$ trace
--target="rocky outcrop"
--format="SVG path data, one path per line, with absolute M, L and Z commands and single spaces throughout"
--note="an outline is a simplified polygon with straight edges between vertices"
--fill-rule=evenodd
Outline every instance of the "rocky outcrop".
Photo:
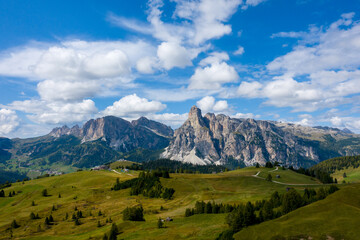
M 80 137 L 81 133 L 81 130 L 79 126 L 77 125 L 73 126 L 75 127 L 69 128 L 68 126 L 64 125 L 63 127 L 58 127 L 53 129 L 49 134 L 49 135 L 54 137 L 57 138 L 66 135 L 73 135 L 77 137 Z
M 289 126 L 277 126 L 274 122 L 249 119 L 241 119 L 231 118 L 222 114 L 216 115 L 208 112 L 203 118 L 200 109 L 193 105 L 189 113 L 189 117 L 181 127 L 175 131 L 173 139 L 161 157 L 199 164 L 224 164 L 235 161 L 239 163 L 243 163 L 248 166 L 253 165 L 257 162 L 264 165 L 266 161 L 279 162 L 286 165 L 290 165 L 298 167 L 303 166 L 309 166 L 323 160 L 321 142 L 300 137 L 295 134 L 295 130 Z M 341 152 L 332 153 L 341 155 Z M 316 129 L 312 128 L 311 129 L 316 132 Z M 342 132 L 338 134 L 346 134 Z
M 169 127 L 163 124 L 141 117 L 140 119 L 130 122 L 121 118 L 110 116 L 88 120 L 81 129 L 77 125 L 70 129 L 69 127 L 65 126 L 53 129 L 49 135 L 57 138 L 66 135 L 73 135 L 80 138 L 82 143 L 98 140 L 100 139 L 105 142 L 114 149 L 123 152 L 130 151 L 137 148 L 154 149 L 159 149 L 167 147 L 174 131 Z

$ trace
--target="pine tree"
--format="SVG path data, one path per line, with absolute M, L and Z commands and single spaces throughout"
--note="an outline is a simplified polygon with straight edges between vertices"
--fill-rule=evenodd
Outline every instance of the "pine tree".
M 102 227 L 101 222 L 100 224 L 100 220 L 99 222 L 98 220 L 97 227 Z
M 117 236 L 119 233 L 118 229 L 115 223 L 113 223 L 109 234 L 108 240 L 116 240 L 117 238 Z
M 58 198 L 61 198 L 61 194 L 59 192 Z
M 1 190 L 0 193 L 0 197 L 5 197 L 5 193 L 4 190 Z
M 52 207 L 52 211 L 56 211 L 56 209 L 54 205 Z
M 99 210 L 98 215 L 98 216 L 102 216 L 102 214 L 101 210 Z
M 256 164 L 256 168 L 260 168 L 260 166 L 258 162 Z
M 35 202 L 33 200 L 31 206 L 35 206 Z
M 66 213 L 65 218 L 67 221 L 68 217 L 68 213 Z
M 157 226 L 159 229 L 163 227 L 163 222 L 161 218 L 159 218 L 157 224 Z
M 74 222 L 74 223 L 76 226 L 81 225 L 81 224 L 78 218 L 76 218 Z
M 36 219 L 40 219 L 38 212 L 36 215 Z
M 50 225 L 50 222 L 48 217 L 46 217 L 45 220 L 45 225 Z
M 52 222 L 50 223 L 54 222 L 53 216 L 51 214 L 49 217 L 49 222 Z
M 31 220 L 36 219 L 36 217 L 34 213 L 32 211 L 30 214 L 30 218 Z
M 10 191 L 8 196 L 11 197 L 12 197 L 12 193 Z
M 43 189 L 42 192 L 42 196 L 47 197 L 48 195 L 47 189 Z
M 21 226 L 17 224 L 16 220 L 13 220 L 11 224 L 12 229 L 13 228 L 17 228 Z

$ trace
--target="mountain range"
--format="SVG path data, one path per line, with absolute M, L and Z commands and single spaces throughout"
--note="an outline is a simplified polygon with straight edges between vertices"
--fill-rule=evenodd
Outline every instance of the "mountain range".
M 55 170 L 64 171 L 70 171 L 72 167 L 91 167 L 124 158 L 131 160 L 143 161 L 159 158 L 167 158 L 195 164 L 219 164 L 231 166 L 249 166 L 259 162 L 262 166 L 268 161 L 273 162 L 277 161 L 287 166 L 302 167 L 309 167 L 324 160 L 334 157 L 356 155 L 360 154 L 360 136 L 346 129 L 342 130 L 336 128 L 322 127 L 310 127 L 294 124 L 260 120 L 232 118 L 222 114 L 207 113 L 203 116 L 199 108 L 193 106 L 189 112 L 189 116 L 182 126 L 174 131 L 170 127 L 158 122 L 143 117 L 130 122 L 121 118 L 110 116 L 89 120 L 81 128 L 77 125 L 71 128 L 65 126 L 53 129 L 49 134 L 40 137 L 25 139 L 17 139 L 0 138 L 0 165 L 10 170 L 33 171 Z

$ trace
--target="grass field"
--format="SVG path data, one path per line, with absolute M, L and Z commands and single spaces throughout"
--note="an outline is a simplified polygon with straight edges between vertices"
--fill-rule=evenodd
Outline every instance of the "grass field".
M 264 178 L 266 178 L 268 174 L 271 174 L 273 182 L 274 181 L 280 182 L 282 183 L 295 184 L 318 184 L 320 183 L 317 179 L 308 177 L 308 176 L 301 174 L 295 172 L 287 169 L 283 170 L 279 166 L 279 168 L 268 168 L 261 168 L 260 172 L 258 176 Z M 277 174 L 281 178 L 276 178 Z
M 360 219 L 360 184 L 342 185 L 341 190 L 329 196 L 325 199 L 304 207 L 298 209 L 277 219 L 269 221 L 253 226 L 246 228 L 234 235 L 236 240 L 245 239 L 292 239 L 332 239 L 336 240 L 340 239 L 351 240 L 355 240 L 359 239 L 360 233 L 359 223 Z
M 350 168 L 337 171 L 331 175 L 334 179 L 335 177 L 340 184 L 344 179 L 346 182 L 356 183 L 354 182 L 360 182 L 360 168 L 355 168 L 355 169 L 351 167 Z M 343 175 L 345 172 L 347 177 L 345 179 L 343 176 Z
M 185 218 L 184 213 L 186 208 L 193 207 L 196 201 L 200 200 L 227 203 L 236 203 L 260 200 L 269 197 L 274 191 L 285 192 L 287 185 L 270 182 L 253 176 L 259 171 L 265 174 L 272 169 L 251 167 L 217 174 L 171 174 L 171 179 L 161 179 L 162 184 L 166 187 L 171 187 L 176 190 L 173 200 L 155 199 L 146 198 L 142 196 L 129 196 L 129 189 L 114 191 L 110 190 L 118 177 L 121 181 L 132 178 L 137 176 L 138 172 L 132 171 L 120 174 L 108 171 L 82 171 L 74 173 L 28 181 L 24 183 L 16 183 L 5 189 L 6 197 L 9 191 L 20 192 L 13 197 L 0 198 L 0 239 L 7 239 L 11 236 L 10 225 L 14 218 L 20 226 L 12 231 L 13 236 L 18 239 L 102 239 L 103 234 L 110 230 L 111 223 L 106 223 L 106 219 L 110 218 L 120 227 L 121 233 L 118 239 L 215 239 L 218 234 L 228 227 L 224 221 L 226 214 L 210 214 L 196 215 Z M 280 174 L 281 178 L 276 180 L 294 184 L 311 184 L 316 182 L 309 177 L 295 173 L 291 171 L 278 170 L 270 173 L 275 175 Z M 145 222 L 123 222 L 121 212 L 128 206 L 134 206 L 142 203 L 145 213 Z M 76 226 L 71 219 L 75 207 L 83 212 L 84 218 L 80 219 L 81 225 Z M 157 221 L 159 217 L 163 218 L 172 217 L 175 221 L 166 223 L 166 228 L 157 229 Z M 43 219 L 51 214 L 55 220 L 54 226 L 46 227 Z M 36 220 L 30 220 L 29 216 L 31 212 L 38 213 L 42 219 Z M 41 191 L 46 188 L 51 196 L 43 197 Z M 305 186 L 291 186 L 301 191 Z M 97 216 L 100 209 L 104 216 Z M 102 227 L 97 227 L 98 221 L 101 222 Z M 32 200 L 37 205 L 31 206 Z M 67 212 L 69 219 L 64 219 Z M 52 212 L 53 205 L 57 210 Z M 321 185 L 313 185 L 317 187 Z

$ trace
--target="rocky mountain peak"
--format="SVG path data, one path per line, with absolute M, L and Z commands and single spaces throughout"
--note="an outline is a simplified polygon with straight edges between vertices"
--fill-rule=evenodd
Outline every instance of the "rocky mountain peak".
M 132 121 L 131 124 L 136 127 L 142 127 L 152 131 L 158 135 L 170 138 L 173 136 L 173 129 L 170 127 L 164 124 L 151 120 L 150 120 L 145 117 L 140 117 L 139 119 L 135 120 Z
M 201 110 L 195 106 L 193 106 L 190 110 L 187 121 L 188 122 L 190 123 L 192 127 L 196 128 L 203 127 L 205 125 L 204 120 L 202 116 Z

